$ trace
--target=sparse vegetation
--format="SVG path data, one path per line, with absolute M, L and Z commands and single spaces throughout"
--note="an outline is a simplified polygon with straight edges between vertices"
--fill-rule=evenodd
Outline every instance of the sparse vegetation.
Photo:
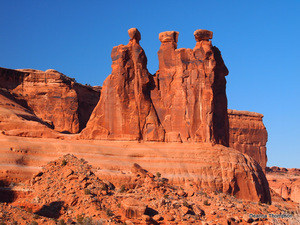
M 187 201 L 184 201 L 183 203 L 183 207 L 184 206 L 189 208 L 190 206 Z
M 157 178 L 160 178 L 161 177 L 161 173 L 157 172 L 156 175 Z
M 90 189 L 85 189 L 84 191 L 85 195 L 90 195 L 91 193 Z
M 112 210 L 107 208 L 106 211 L 106 213 L 108 217 L 112 217 L 113 216 L 113 212 L 111 211 Z
M 63 220 L 65 219 L 60 219 L 58 223 L 58 225 L 66 225 L 65 221 Z
M 104 183 L 101 187 L 101 190 L 107 191 L 108 189 L 108 188 Z
M 204 200 L 203 203 L 204 205 L 209 206 L 211 204 L 207 202 L 209 201 L 208 200 Z
M 61 165 L 63 166 L 67 165 L 67 161 L 64 159 L 63 158 Z
M 120 188 L 120 193 L 124 193 L 126 189 L 125 186 L 126 185 L 122 185 Z
M 34 213 L 33 219 L 39 219 L 41 217 L 39 215 L 35 214 Z

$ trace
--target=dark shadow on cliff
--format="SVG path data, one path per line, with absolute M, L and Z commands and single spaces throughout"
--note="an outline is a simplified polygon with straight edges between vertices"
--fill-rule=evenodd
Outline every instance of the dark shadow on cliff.
M 78 83 L 75 83 L 73 87 L 78 97 L 78 109 L 79 129 L 79 133 L 85 128 L 88 121 L 90 117 L 100 98 L 100 91 L 95 88 L 91 87 L 87 85 L 83 85 Z
M 57 202 L 53 202 L 48 205 L 43 205 L 43 207 L 39 210 L 35 212 L 35 214 L 46 217 L 51 218 L 58 219 L 60 215 L 60 212 L 63 206 L 64 202 L 65 201 L 55 201 Z
M 16 196 L 15 192 L 12 190 L 10 186 L 7 186 L 10 184 L 4 180 L 0 180 L 0 201 L 1 203 L 5 202 L 7 203 L 11 203 L 15 200 Z

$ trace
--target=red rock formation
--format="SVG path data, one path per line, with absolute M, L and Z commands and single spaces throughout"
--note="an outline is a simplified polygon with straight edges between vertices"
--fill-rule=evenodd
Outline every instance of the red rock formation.
M 99 98 L 100 93 L 92 88 L 84 86 L 74 82 L 72 79 L 54 70 L 47 70 L 46 72 L 28 69 L 19 71 L 2 68 L 0 68 L 0 87 L 7 91 L 24 107 L 31 111 L 42 120 L 52 126 L 57 131 L 62 132 L 77 133 L 85 126 L 90 115 Z
M 272 168 L 267 167 L 266 171 L 267 175 L 266 174 L 269 184 L 270 188 L 283 198 L 286 199 L 290 199 L 295 202 L 300 203 L 300 169 L 290 169 L 275 167 L 270 167 Z
M 81 136 L 84 138 L 99 139 L 122 140 L 133 140 L 160 141 L 164 141 L 164 132 L 159 122 L 150 97 L 151 80 L 149 78 L 150 75 L 147 69 L 147 58 L 142 48 L 139 44 L 141 37 L 139 32 L 135 27 L 127 31 L 131 39 L 127 45 L 121 45 L 114 47 L 111 54 L 112 60 L 112 74 L 104 81 L 100 100 L 92 114 L 86 129 L 84 129 Z
M 266 145 L 268 137 L 267 131 L 262 121 L 263 115 L 258 113 L 243 111 L 232 110 L 228 109 L 229 125 L 229 146 L 238 150 L 250 156 L 258 162 L 264 171 L 265 171 L 267 160 L 266 149 Z
M 212 32 L 205 30 L 197 30 L 194 34 L 197 42 L 194 50 L 190 49 L 177 49 L 178 32 L 170 31 L 160 33 L 159 38 L 161 42 L 161 46 L 158 53 L 159 63 L 159 71 L 154 75 L 155 87 L 151 94 L 152 99 L 160 120 L 166 132 L 166 141 L 171 142 L 175 141 L 184 142 L 191 141 L 224 144 L 222 145 L 228 146 L 228 131 L 227 100 L 225 91 L 226 85 L 225 76 L 229 73 L 223 61 L 219 50 L 211 45 Z
M 36 115 L 26 108 L 20 105 L 20 101 L 16 99 L 7 91 L 3 89 L 0 89 L 0 127 L 1 133 L 7 135 L 11 136 L 40 137 L 57 138 L 61 136 L 60 134 L 52 130 L 49 125 L 36 116 Z
M 270 195 L 267 181 L 263 172 L 257 162 L 253 160 L 250 156 L 245 155 L 234 149 L 219 145 L 211 146 L 207 144 L 197 143 L 152 143 L 148 142 L 140 143 L 130 141 L 114 142 L 78 140 L 74 144 L 74 140 L 70 141 L 66 140 L 56 140 L 49 143 L 49 139 L 34 139 L 15 137 L 0 136 L 1 147 L 0 150 L 0 180 L 6 179 L 10 181 L 17 182 L 31 176 L 39 170 L 39 166 L 42 166 L 48 162 L 64 154 L 71 153 L 84 158 L 96 169 L 95 174 L 103 180 L 108 180 L 118 187 L 124 184 L 132 188 L 136 181 L 132 174 L 138 175 L 143 178 L 146 174 L 136 165 L 133 170 L 132 164 L 136 163 L 142 167 L 148 170 L 147 175 L 160 173 L 163 178 L 167 178 L 172 183 L 177 185 L 186 186 L 188 190 L 192 184 L 200 189 L 211 191 L 218 191 L 230 194 L 242 199 L 266 202 L 270 200 Z M 16 162 L 23 163 L 21 171 Z M 49 144 L 51 149 L 51 155 L 49 152 Z M 20 151 L 25 149 L 26 153 Z

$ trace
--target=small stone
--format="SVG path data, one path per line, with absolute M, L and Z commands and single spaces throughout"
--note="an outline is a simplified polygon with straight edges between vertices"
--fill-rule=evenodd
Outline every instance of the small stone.
M 188 207 L 184 206 L 182 206 L 181 209 L 184 215 L 188 213 L 189 209 Z
M 182 190 L 180 190 L 176 193 L 180 196 L 186 196 L 186 193 Z
M 67 169 L 63 174 L 63 177 L 66 178 L 72 174 L 73 174 L 73 171 L 71 169 Z
M 175 219 L 172 215 L 168 214 L 166 215 L 165 215 L 164 219 L 167 221 L 174 221 Z
M 249 218 L 251 217 L 247 214 L 244 214 L 243 216 L 243 220 L 247 223 L 252 223 L 254 221 L 253 218 Z
M 153 220 L 158 221 L 162 220 L 163 218 L 158 214 L 153 216 Z
M 151 218 L 149 215 L 142 215 L 142 220 L 148 222 L 152 219 Z

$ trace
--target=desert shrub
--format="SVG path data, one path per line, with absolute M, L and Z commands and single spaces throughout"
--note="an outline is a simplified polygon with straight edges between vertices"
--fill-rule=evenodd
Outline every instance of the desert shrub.
M 209 202 L 208 204 L 208 200 L 204 200 L 203 204 L 207 206 L 211 205 L 210 204 Z
M 83 215 L 77 215 L 76 217 L 77 223 L 82 224 L 84 217 Z
M 161 173 L 157 172 L 156 175 L 159 179 L 161 177 Z
M 35 219 L 39 219 L 41 217 L 39 215 L 35 214 L 34 214 L 33 218 Z
M 101 187 L 101 190 L 103 190 L 107 191 L 108 189 L 108 188 L 104 183 Z
M 124 193 L 126 188 L 125 189 L 125 185 L 122 185 L 120 188 L 120 193 Z
M 62 161 L 62 164 L 60 165 L 64 166 L 68 163 L 67 162 L 64 158 Z
M 92 192 L 88 189 L 85 189 L 84 191 L 85 195 L 90 195 L 91 193 Z
M 66 225 L 65 221 L 63 220 L 65 219 L 60 219 L 58 223 L 58 225 Z
M 190 206 L 187 201 L 184 201 L 183 203 L 183 207 L 184 206 L 189 208 Z
M 113 216 L 113 212 L 109 209 L 107 207 L 106 212 L 107 216 L 109 217 Z
M 39 224 L 35 221 L 33 221 L 32 220 L 31 225 L 37 225 Z
M 169 197 L 168 193 L 167 195 L 166 193 L 164 196 L 165 199 L 168 199 Z
M 93 225 L 93 223 L 92 218 L 88 217 L 85 217 L 82 222 L 83 225 Z

